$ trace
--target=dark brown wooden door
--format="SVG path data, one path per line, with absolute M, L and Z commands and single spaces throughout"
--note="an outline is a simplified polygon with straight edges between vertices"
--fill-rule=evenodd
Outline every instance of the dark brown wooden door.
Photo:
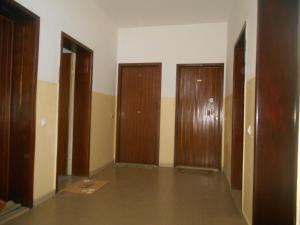
M 160 116 L 161 84 L 161 64 L 156 64 L 154 65 L 121 65 L 119 68 L 119 100 L 118 115 L 119 119 L 118 130 L 119 134 L 118 149 L 118 154 L 117 161 L 125 163 L 158 164 L 159 142 Z
M 91 52 L 81 51 L 76 52 L 75 82 L 74 97 L 74 117 L 73 140 L 72 170 L 72 174 L 76 176 L 89 176 L 90 145 L 91 114 L 91 104 L 92 82 L 92 56 Z
M 245 30 L 244 30 L 235 48 L 234 59 L 233 91 L 232 116 L 232 140 L 231 163 L 231 184 L 232 188 L 240 190 L 242 189 L 243 167 L 243 151 L 244 129 L 244 93 L 245 73 L 244 75 L 245 67 Z
M 222 131 L 222 110 L 223 88 L 223 65 L 205 65 L 201 66 L 191 65 L 178 65 L 177 90 L 176 128 L 175 153 L 175 162 L 176 166 L 180 166 L 201 167 L 217 169 L 221 169 L 221 153 Z
M 1 1 L 0 4 L 0 101 L 0 198 L 7 200 L 12 200 L 25 206 L 33 207 L 33 193 L 35 138 L 35 129 L 36 125 L 35 121 L 36 99 L 37 62 L 38 54 L 39 26 L 39 18 L 29 11 L 13 1 Z
M 72 54 L 65 53 L 61 55 L 60 79 L 59 84 L 59 108 L 58 121 L 59 119 L 58 126 L 58 150 L 57 155 L 58 153 L 57 160 L 57 175 L 62 176 L 67 176 L 68 159 L 68 155 L 69 133 L 69 117 L 70 95 L 70 89 L 71 67 L 71 62 Z
M 13 43 L 12 39 L 13 35 L 13 22 L 4 17 L 0 15 L 0 199 L 8 200 L 9 178 L 9 164 L 10 142 L 10 128 L 11 108 L 10 110 L 11 102 L 11 77 L 12 55 L 12 47 Z
M 9 198 L 26 206 L 33 206 L 34 161 L 35 153 L 35 131 L 36 125 L 35 121 L 36 103 L 36 91 L 38 44 L 38 32 L 39 28 L 37 22 L 31 22 L 15 23 L 14 30 L 14 36 L 12 78 L 11 118 L 11 124 L 10 163 L 10 179 Z

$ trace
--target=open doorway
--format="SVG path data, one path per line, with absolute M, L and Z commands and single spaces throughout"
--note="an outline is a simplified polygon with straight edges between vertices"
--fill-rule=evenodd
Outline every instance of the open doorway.
M 27 207 L 33 207 L 34 156 L 35 150 L 35 124 L 36 102 L 36 90 L 38 55 L 39 31 L 39 17 L 26 9 L 14 1 L 1 1 L 0 4 L 0 200 L 8 201 L 12 201 Z
M 242 202 L 242 191 L 243 169 L 243 153 L 244 131 L 244 96 L 245 74 L 245 57 L 246 35 L 246 28 L 244 27 L 235 46 L 234 53 L 234 60 L 233 83 L 233 89 L 232 112 L 233 119 L 232 122 L 232 142 L 231 165 L 231 186 L 234 190 L 233 193 L 237 202 L 237 204 L 241 206 Z
M 60 76 L 59 83 L 59 99 L 58 122 L 57 170 L 57 177 L 56 188 L 58 192 L 68 184 L 78 177 L 89 177 L 90 139 L 91 115 L 92 72 L 93 51 L 66 34 L 62 32 L 61 49 Z

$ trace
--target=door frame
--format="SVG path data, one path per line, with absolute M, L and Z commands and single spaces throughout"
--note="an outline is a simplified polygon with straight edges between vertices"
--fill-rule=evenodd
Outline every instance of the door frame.
M 36 103 L 37 87 L 38 65 L 39 46 L 40 26 L 40 17 L 20 4 L 14 1 L 6 1 L 8 0 L 0 2 L 0 14 L 4 16 L 8 17 L 17 24 L 23 26 L 22 21 L 28 21 L 34 27 L 34 31 L 31 31 L 31 34 L 33 34 L 34 38 L 31 42 L 33 46 L 33 54 L 29 55 L 33 62 L 29 64 L 33 67 L 29 71 L 29 73 L 32 69 L 31 79 L 32 89 L 29 94 L 31 103 L 28 107 L 27 105 L 26 113 L 28 113 L 30 118 L 28 122 L 28 127 L 27 131 L 29 136 L 27 150 L 28 148 L 28 153 L 24 157 L 28 158 L 27 162 L 28 170 L 23 171 L 27 171 L 26 178 L 27 181 L 23 188 L 22 192 L 18 193 L 21 197 L 20 203 L 24 206 L 33 207 L 34 183 L 34 171 L 35 151 L 36 129 Z M 9 183 L 13 182 L 15 181 L 11 181 L 11 174 L 8 174 Z M 6 163 L 8 173 L 10 173 L 9 165 Z M 7 188 L 7 196 L 9 196 L 9 187 L 5 187 Z M 10 131 L 9 137 L 11 140 L 11 129 Z M 8 151 L 10 152 L 13 150 L 9 147 Z M 13 97 L 12 92 L 9 96 Z M 3 158 L 2 160 L 8 160 Z M 18 189 L 17 192 L 21 192 Z
M 122 98 L 121 94 L 122 86 L 122 78 L 121 80 L 122 73 L 122 69 L 125 67 L 137 67 L 152 66 L 156 66 L 158 67 L 160 72 L 160 77 L 162 74 L 162 63 L 158 62 L 154 62 L 152 63 L 119 63 L 118 66 L 118 85 L 117 92 L 118 90 L 117 97 L 117 105 L 116 134 L 116 152 L 115 163 L 119 163 L 120 142 L 120 135 L 121 115 L 121 110 Z M 159 145 L 160 141 L 160 129 L 159 130 L 158 128 L 157 137 L 158 142 L 157 155 L 155 165 L 159 166 L 159 153 L 160 149 Z M 159 116 L 161 113 L 161 99 L 160 97 L 159 112 Z M 158 127 L 160 128 L 160 118 L 159 118 L 157 122 L 158 123 Z
M 88 142 L 88 147 L 85 149 L 83 149 L 83 153 L 87 155 L 87 158 L 82 161 L 85 166 L 80 173 L 80 176 L 89 177 L 90 157 L 90 145 L 91 127 L 91 123 L 92 101 L 92 94 L 93 72 L 93 50 L 92 50 L 83 44 L 64 32 L 61 32 L 60 61 L 61 62 L 61 57 L 63 53 L 63 49 L 65 48 L 75 53 L 83 53 L 88 54 L 90 61 L 89 66 L 88 64 L 89 70 L 89 88 L 88 86 L 89 96 L 87 100 L 88 102 L 88 112 L 89 116 L 88 121 L 89 127 L 89 131 L 86 135 Z M 76 59 L 75 79 L 74 96 L 74 106 L 73 111 L 74 109 L 73 124 L 75 125 L 76 119 L 76 101 L 75 97 L 76 93 L 76 80 L 78 67 Z M 56 191 L 58 191 L 58 164 L 59 160 L 58 159 L 59 155 L 57 151 L 56 166 Z M 59 77 L 62 75 L 61 70 L 62 70 L 61 63 L 60 63 Z M 74 161 L 74 157 L 72 160 L 72 175 L 73 173 Z M 75 132 L 73 132 L 73 144 L 75 139 Z M 59 135 L 59 130 L 56 134 Z M 58 151 L 58 144 L 57 149 Z M 59 114 L 59 108 L 58 111 Z
M 299 40 L 298 33 L 299 0 L 294 0 L 274 1 L 258 0 L 258 19 L 256 71 L 255 120 L 254 149 L 254 179 L 253 202 L 253 225 L 270 224 L 296 225 L 297 182 L 298 151 L 299 93 L 299 78 L 298 63 L 299 49 L 297 48 Z
M 175 121 L 174 150 L 174 167 L 178 166 L 177 164 L 178 140 L 177 138 L 179 130 L 178 124 L 179 120 L 179 106 L 180 82 L 180 68 L 183 67 L 203 67 L 201 68 L 210 67 L 220 67 L 224 69 L 224 63 L 197 63 L 195 64 L 177 64 L 176 79 L 176 94 L 175 115 Z M 222 144 L 223 136 L 223 111 L 224 83 L 224 72 L 226 71 L 223 71 L 222 78 L 222 96 L 220 108 L 221 113 L 220 120 L 221 141 Z M 221 170 L 222 164 L 222 145 L 221 143 L 220 156 L 220 164 L 218 169 Z
M 240 76 L 240 74 L 237 70 L 237 61 L 239 60 L 237 54 L 237 50 L 239 49 L 239 45 L 244 45 L 244 69 L 246 66 L 246 24 L 245 24 L 242 29 L 236 42 L 234 47 L 234 51 L 233 74 L 233 84 L 232 107 L 232 117 L 231 142 L 231 166 L 230 164 L 231 172 L 231 178 L 230 182 L 231 186 L 233 189 L 242 190 L 243 188 L 243 166 L 244 152 L 245 130 L 245 84 L 246 80 L 245 73 L 244 71 L 243 86 L 243 120 L 238 122 L 240 123 L 241 122 L 243 126 L 243 141 L 241 150 L 242 152 L 242 158 L 237 160 L 242 160 L 240 161 L 234 160 L 236 155 L 237 155 L 236 150 L 234 152 L 233 145 L 235 139 L 236 141 L 235 134 L 235 128 L 238 127 L 236 124 L 237 121 L 234 118 L 236 110 L 235 100 L 241 96 L 236 96 L 235 91 L 237 89 L 237 85 L 241 85 L 241 82 L 237 82 L 238 80 L 238 76 Z M 237 166 L 241 173 L 241 177 L 237 175 L 235 171 L 236 171 Z M 239 165 L 241 162 L 241 169 Z

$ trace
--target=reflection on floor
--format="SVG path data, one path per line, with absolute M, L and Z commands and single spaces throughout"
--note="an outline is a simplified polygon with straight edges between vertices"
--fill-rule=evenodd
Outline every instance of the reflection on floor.
M 223 175 L 218 173 L 199 174 L 191 173 L 182 173 L 170 168 L 149 169 L 133 168 L 113 168 L 111 167 L 92 178 L 110 181 L 110 182 L 93 195 L 79 195 L 63 192 L 59 193 L 56 197 L 40 205 L 21 217 L 9 223 L 9 225 L 96 225 L 102 224 L 105 225 L 246 225 L 242 217 L 235 206 Z

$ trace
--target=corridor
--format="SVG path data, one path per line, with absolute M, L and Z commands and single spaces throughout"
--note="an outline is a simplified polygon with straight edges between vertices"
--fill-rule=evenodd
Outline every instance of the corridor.
M 109 167 L 92 178 L 110 182 L 93 195 L 79 195 L 62 192 L 55 197 L 33 209 L 19 218 L 7 224 L 10 225 L 85 225 L 92 224 L 115 225 L 230 225 L 242 225 L 246 224 L 243 220 L 232 199 L 225 179 L 222 174 L 212 172 L 194 171 L 180 171 L 169 168 L 150 169 L 138 168 L 117 168 Z

